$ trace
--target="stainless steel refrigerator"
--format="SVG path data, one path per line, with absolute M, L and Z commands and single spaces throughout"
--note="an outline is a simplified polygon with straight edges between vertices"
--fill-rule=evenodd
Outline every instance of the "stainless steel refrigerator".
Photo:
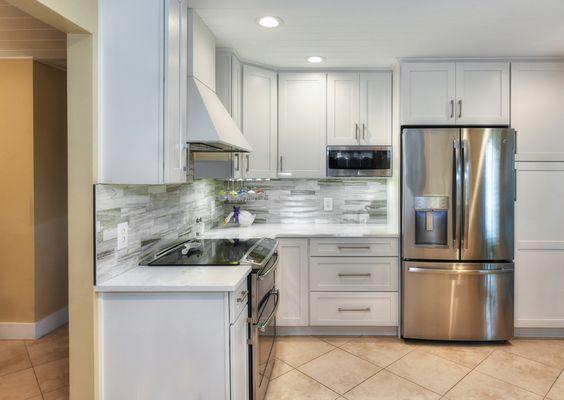
M 508 128 L 403 128 L 402 133 L 402 336 L 406 338 L 449 340 L 505 340 L 513 337 L 514 319 L 514 216 L 515 182 L 514 158 L 515 150 L 515 132 Z

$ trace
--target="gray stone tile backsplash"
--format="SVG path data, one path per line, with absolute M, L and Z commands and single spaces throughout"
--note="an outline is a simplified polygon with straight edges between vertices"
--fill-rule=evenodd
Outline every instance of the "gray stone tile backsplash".
M 288 179 L 257 182 L 228 182 L 205 179 L 179 185 L 114 185 L 100 184 L 95 186 L 96 216 L 96 280 L 101 283 L 137 266 L 140 260 L 152 251 L 160 249 L 174 241 L 195 236 L 195 218 L 202 218 L 206 229 L 216 227 L 232 209 L 233 203 L 219 201 L 220 195 L 233 189 L 238 190 L 241 186 L 255 190 L 264 189 L 265 195 L 258 199 L 250 199 L 240 206 L 256 215 L 255 223 L 332 223 L 385 224 L 387 220 L 387 181 L 383 179 Z M 129 222 L 129 242 L 126 248 L 117 250 L 117 223 Z M 333 198 L 333 211 L 323 211 L 323 200 L 328 197 Z

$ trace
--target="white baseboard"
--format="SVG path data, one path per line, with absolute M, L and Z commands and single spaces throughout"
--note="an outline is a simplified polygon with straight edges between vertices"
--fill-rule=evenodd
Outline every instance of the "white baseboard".
M 307 335 L 316 335 L 320 336 L 327 335 L 355 336 L 356 335 L 361 336 L 365 335 L 382 336 L 398 336 L 398 327 L 394 326 L 378 327 L 316 327 L 312 326 L 302 327 L 277 326 L 277 334 L 280 336 Z
M 515 328 L 514 333 L 515 338 L 564 338 L 564 328 L 537 328 L 522 327 L 518 328 Z
M 37 339 L 49 333 L 68 322 L 68 307 L 65 307 L 34 323 L 26 323 L 0 322 L 0 339 Z

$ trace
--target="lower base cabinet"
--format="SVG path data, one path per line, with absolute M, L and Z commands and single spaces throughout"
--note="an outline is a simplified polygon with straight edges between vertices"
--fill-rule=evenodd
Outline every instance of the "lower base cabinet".
M 176 400 L 194 399 L 235 400 L 249 400 L 248 377 L 247 308 L 237 309 L 238 316 L 230 315 L 232 293 L 101 293 L 99 297 L 100 313 L 99 329 L 100 339 L 100 400 L 153 400 L 157 399 Z
M 313 326 L 396 326 L 398 323 L 397 315 L 398 305 L 398 294 L 394 292 L 312 292 L 310 295 L 310 306 L 311 310 L 310 325 Z

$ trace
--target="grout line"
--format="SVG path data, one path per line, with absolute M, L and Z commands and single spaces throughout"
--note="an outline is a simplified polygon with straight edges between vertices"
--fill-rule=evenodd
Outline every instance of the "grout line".
M 30 360 L 30 364 L 32 365 L 32 369 L 38 389 L 40 393 L 41 398 L 43 399 L 43 392 L 41 388 L 35 369 L 35 367 L 31 361 L 31 358 L 26 344 L 25 346 L 26 352 L 28 357 Z
M 521 354 L 506 350 L 507 349 L 498 349 L 505 352 L 506 352 L 510 354 L 515 355 L 533 362 L 539 363 L 547 367 L 559 369 L 560 368 L 561 370 L 561 367 L 555 367 L 554 365 L 550 365 L 540 361 L 530 358 L 527 356 L 521 355 Z
M 537 396 L 542 396 L 544 399 L 548 393 L 548 391 L 543 395 L 540 394 L 532 391 L 531 390 L 507 381 L 498 377 L 492 375 L 484 371 L 480 371 L 476 370 L 476 372 L 480 373 L 485 375 L 516 387 L 520 389 L 528 392 L 533 394 Z M 528 359 L 524 357 L 522 357 L 516 354 L 510 353 L 511 355 L 515 356 L 520 357 L 529 361 L 531 361 L 536 362 L 536 361 Z M 505 351 L 503 350 L 497 350 L 493 352 L 487 358 L 491 357 L 495 352 L 500 351 Z M 485 359 L 476 367 L 476 368 L 485 361 Z M 547 365 L 543 364 L 541 365 L 545 366 Z M 556 380 L 552 383 L 556 382 Z
M 544 397 L 544 399 L 547 399 L 548 397 L 548 395 L 560 377 L 563 376 L 564 378 L 564 368 L 557 377 L 555 381 L 552 384 L 548 390 Z
M 321 382 L 318 381 L 312 377 L 296 368 L 295 370 L 299 373 L 303 375 L 307 378 L 311 379 L 329 390 L 334 393 L 338 395 L 337 396 L 335 399 L 337 399 L 342 396 L 342 395 L 329 387 Z
M 425 390 L 435 394 L 442 397 L 443 396 L 447 395 L 446 394 L 442 394 L 426 387 L 403 376 L 398 374 L 393 371 L 389 370 L 386 368 L 382 370 L 384 370 L 389 373 L 396 376 L 413 384 Z

